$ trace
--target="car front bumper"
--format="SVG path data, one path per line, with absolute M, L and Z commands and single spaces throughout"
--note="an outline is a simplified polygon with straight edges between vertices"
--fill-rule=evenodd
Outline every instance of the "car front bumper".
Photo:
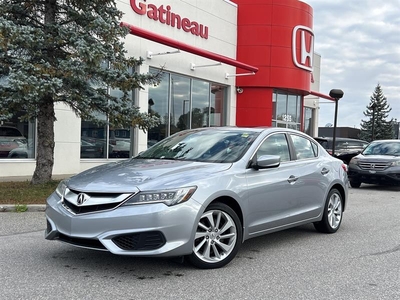
M 360 167 L 349 166 L 348 175 L 350 181 L 353 181 L 374 184 L 400 184 L 400 167 L 392 167 L 388 169 L 380 171 L 369 170 L 365 170 L 358 168 Z
M 54 193 L 47 199 L 46 215 L 47 227 L 44 237 L 49 240 L 59 240 L 79 247 L 107 251 L 120 255 L 143 256 L 178 256 L 190 254 L 193 250 L 193 240 L 201 208 L 200 204 L 192 199 L 184 203 L 169 207 L 161 203 L 125 206 L 121 206 L 113 210 L 77 215 L 73 214 L 64 208 L 58 195 Z

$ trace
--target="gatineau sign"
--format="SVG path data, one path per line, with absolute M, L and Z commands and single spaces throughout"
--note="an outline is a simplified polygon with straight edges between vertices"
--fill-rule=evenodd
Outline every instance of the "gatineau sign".
M 170 26 L 188 32 L 196 36 L 200 36 L 201 38 L 208 39 L 208 27 L 204 25 L 194 21 L 192 21 L 185 17 L 183 19 L 179 14 L 173 13 L 170 5 L 163 5 L 157 6 L 153 4 L 146 4 L 145 0 L 142 2 L 138 2 L 138 4 L 136 0 L 130 0 L 130 4 L 135 13 L 142 15 L 147 15 L 148 18 Z

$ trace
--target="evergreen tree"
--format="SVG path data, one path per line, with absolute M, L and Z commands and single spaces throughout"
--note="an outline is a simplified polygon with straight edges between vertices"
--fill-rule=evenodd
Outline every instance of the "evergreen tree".
M 33 184 L 46 182 L 51 179 L 54 157 L 54 125 L 55 119 L 54 103 L 63 103 L 68 106 L 80 117 L 86 120 L 93 121 L 96 114 L 106 115 L 113 126 L 136 126 L 145 130 L 157 124 L 158 118 L 140 112 L 138 107 L 133 106 L 130 92 L 147 84 L 155 84 L 159 82 L 160 74 L 140 74 L 132 70 L 143 63 L 142 59 L 128 58 L 124 46 L 124 39 L 129 30 L 120 26 L 121 13 L 116 7 L 115 0 L 2 0 L 0 6 L 0 118 L 5 120 L 18 111 L 23 111 L 25 120 L 37 120 L 38 143 L 36 167 L 32 180 Z M 116 98 L 108 94 L 108 88 L 121 90 L 124 96 Z
M 372 96 L 370 98 L 370 102 L 368 106 L 366 106 L 366 111 L 363 112 L 365 117 L 369 117 L 369 120 L 361 120 L 361 128 L 360 139 L 368 141 L 387 139 L 393 139 L 393 119 L 389 121 L 385 121 L 388 117 L 391 110 L 386 98 L 383 93 L 381 86 L 378 84 L 375 89 Z

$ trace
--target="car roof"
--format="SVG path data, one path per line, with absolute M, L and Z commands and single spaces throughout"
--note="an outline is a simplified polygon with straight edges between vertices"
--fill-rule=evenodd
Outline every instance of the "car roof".
M 375 140 L 372 142 L 370 143 L 385 142 L 391 142 L 400 143 L 400 140 L 398 139 L 386 139 L 384 140 Z
M 338 141 L 359 141 L 363 142 L 368 143 L 367 141 L 358 139 L 350 138 L 336 137 L 335 140 Z M 321 140 L 332 141 L 333 139 L 333 137 L 316 137 L 313 139 L 317 140 Z
M 13 136 L 19 137 L 23 137 L 23 136 L 19 129 L 15 127 L 11 126 L 0 125 L 0 135 L 3 136 L 11 137 L 11 136 L 15 137 Z
M 224 131 L 229 130 L 234 131 L 238 131 L 242 132 L 245 131 L 261 133 L 265 132 L 269 133 L 282 132 L 287 132 L 299 134 L 308 137 L 312 139 L 312 137 L 303 132 L 296 130 L 288 128 L 276 127 L 266 126 L 254 127 L 250 127 L 228 126 L 221 126 L 219 127 L 205 127 L 190 129 L 184 130 L 187 131 L 200 131 L 205 130 L 210 131 L 208 130 L 215 131 Z M 175 133 L 178 134 L 182 132 L 182 131 Z

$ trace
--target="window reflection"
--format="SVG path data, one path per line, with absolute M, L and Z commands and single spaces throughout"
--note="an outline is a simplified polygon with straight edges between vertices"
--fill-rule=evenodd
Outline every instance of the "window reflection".
M 109 158 L 130 158 L 131 140 L 130 128 L 115 128 L 109 125 Z M 122 90 L 114 89 L 110 89 L 110 95 L 118 98 L 123 96 Z M 132 91 L 127 95 L 132 99 Z
M 224 95 L 224 91 L 223 86 L 216 84 L 212 84 L 211 91 L 211 97 L 210 118 L 210 126 L 222 126 L 223 124 L 223 114 Z
M 152 115 L 157 116 L 160 120 L 160 124 L 157 126 L 149 129 L 148 136 L 148 146 L 150 146 L 161 140 L 169 135 L 169 131 L 168 127 L 169 121 L 168 122 L 169 108 L 168 100 L 169 98 L 169 74 L 165 72 L 162 76 L 162 79 L 159 85 L 155 86 L 149 86 L 148 112 Z M 155 69 L 153 72 L 157 72 Z
M 110 158 L 128 158 L 132 155 L 130 155 L 131 143 L 131 138 L 130 129 L 120 128 L 111 128 L 109 131 L 110 150 L 109 155 Z
M 81 158 L 127 158 L 131 156 L 131 128 L 116 128 L 109 124 L 107 116 L 99 113 L 94 113 L 95 122 L 82 119 L 81 122 Z M 109 95 L 120 99 L 124 94 L 121 90 L 108 88 Z M 132 98 L 132 105 L 134 102 L 132 91 L 127 94 L 128 98 Z M 108 63 L 103 63 L 101 67 L 106 68 L 109 67 Z M 99 88 L 102 86 L 96 86 L 96 83 L 93 83 L 94 87 Z
M 157 86 L 153 86 L 149 87 L 149 112 L 160 118 L 161 124 L 157 127 L 150 129 L 148 135 L 148 146 L 151 146 L 157 142 L 170 135 L 185 129 L 215 126 L 222 126 L 224 123 L 224 108 L 225 102 L 226 86 L 175 74 L 164 73 L 161 83 Z M 155 69 L 150 69 L 151 72 L 159 72 Z
M 20 117 L 24 114 L 22 112 L 15 114 L 9 119 L 0 123 L 0 159 L 18 159 L 35 158 L 35 133 L 36 127 L 34 122 L 22 121 L 21 122 Z
M 209 98 L 210 90 L 210 83 L 198 80 L 193 80 L 192 91 L 192 117 L 191 128 L 209 127 L 210 100 L 210 96 Z
M 189 118 L 189 110 L 190 88 L 190 78 L 176 75 L 171 75 L 171 120 L 170 133 L 171 135 L 179 131 L 191 128 L 190 127 Z
M 304 132 L 311 136 L 313 136 L 312 127 L 313 122 L 312 113 L 312 108 L 306 107 L 304 109 Z
M 107 133 L 106 116 L 98 114 L 96 117 L 99 121 L 96 123 L 89 121 L 81 120 L 81 149 L 80 153 L 81 158 L 107 158 L 107 149 L 108 145 L 107 140 Z

